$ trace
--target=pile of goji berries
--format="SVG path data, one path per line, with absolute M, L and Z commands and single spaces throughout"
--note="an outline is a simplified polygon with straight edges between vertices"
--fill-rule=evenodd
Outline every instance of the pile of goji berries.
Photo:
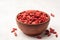
M 24 11 L 19 14 L 18 13 L 17 19 L 22 22 L 28 24 L 37 24 L 45 22 L 48 20 L 48 15 L 44 12 L 36 10 L 26 10 L 28 11 Z

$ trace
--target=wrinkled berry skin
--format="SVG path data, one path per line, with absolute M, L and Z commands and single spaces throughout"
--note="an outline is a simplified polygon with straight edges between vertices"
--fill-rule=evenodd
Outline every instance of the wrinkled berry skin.
M 24 18 L 21 19 L 21 21 L 19 20 L 20 18 L 19 19 L 17 18 L 19 14 L 17 15 L 16 20 L 17 21 L 18 28 L 21 29 L 23 33 L 31 36 L 35 36 L 41 34 L 43 31 L 46 30 L 47 27 L 47 28 L 50 20 L 50 16 L 47 14 L 47 15 L 44 15 L 45 12 L 39 11 L 39 12 L 42 12 L 41 14 L 38 13 L 38 10 L 27 10 L 27 11 L 25 11 L 25 12 L 30 13 L 30 12 L 34 14 L 23 14 L 21 13 L 22 15 L 20 17 L 22 17 L 22 15 L 24 15 Z M 34 15 L 35 11 L 37 11 L 37 14 Z M 41 19 L 39 15 L 43 15 L 41 16 Z M 37 14 L 39 14 L 38 16 Z M 26 18 L 28 16 L 28 18 Z M 32 16 L 31 18 L 30 16 Z M 47 16 L 46 18 L 45 16 Z M 26 17 L 25 16 L 26 15 Z M 29 15 L 31 15 L 29 16 Z M 34 18 L 34 17 L 36 17 Z M 28 12 L 27 11 L 28 11 Z M 31 11 L 32 11 L 32 12 Z M 23 12 L 24 13 L 24 12 Z M 33 15 L 34 15 L 34 16 Z M 36 15 L 37 15 L 37 16 Z M 22 20 L 23 20 L 23 21 Z M 27 21 L 28 20 L 28 21 Z M 21 21 L 22 21 L 22 22 Z M 23 23 L 24 22 L 24 23 Z

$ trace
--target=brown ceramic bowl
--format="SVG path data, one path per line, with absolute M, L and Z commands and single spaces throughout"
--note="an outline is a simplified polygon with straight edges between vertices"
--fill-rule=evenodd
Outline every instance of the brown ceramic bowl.
M 21 29 L 23 33 L 31 36 L 35 36 L 41 34 L 45 29 L 46 31 L 46 29 L 48 26 L 50 19 L 50 17 L 47 13 L 48 17 L 48 20 L 46 22 L 38 24 L 25 24 L 20 22 L 17 18 L 16 16 L 16 18 L 17 24 L 19 29 Z M 19 15 L 18 13 L 17 17 Z

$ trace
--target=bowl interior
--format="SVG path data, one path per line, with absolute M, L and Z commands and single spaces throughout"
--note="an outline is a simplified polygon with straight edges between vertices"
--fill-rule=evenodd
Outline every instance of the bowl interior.
M 48 16 L 48 20 L 42 23 L 36 24 L 27 24 L 22 22 L 17 19 L 19 18 L 17 18 L 20 13 L 16 16 L 17 23 L 18 22 L 22 23 L 20 24 L 31 25 L 40 25 L 46 23 L 50 21 L 50 16 L 46 13 Z M 45 13 L 44 11 L 43 13 Z M 42 11 L 41 10 L 41 12 L 42 12 Z

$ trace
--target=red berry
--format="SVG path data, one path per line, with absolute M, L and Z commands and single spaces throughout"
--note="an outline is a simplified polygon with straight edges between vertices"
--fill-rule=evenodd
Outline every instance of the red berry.
M 56 34 L 58 32 L 53 32 L 53 34 Z
M 34 22 L 32 22 L 32 24 L 37 24 Z
M 58 37 L 57 33 L 55 36 Z
M 48 20 L 48 15 L 45 13 L 41 11 L 35 10 L 28 10 L 23 12 L 20 13 L 20 15 L 19 13 L 17 17 L 19 21 L 20 21 L 27 24 L 37 24 L 42 23 Z M 29 19 L 29 20 L 28 21 L 28 19 Z
M 51 16 L 54 17 L 55 17 L 55 15 L 51 13 Z
M 11 33 L 16 31 L 14 30 L 12 30 Z
M 28 16 L 27 15 L 27 19 L 30 19 L 32 17 Z
M 32 22 L 33 21 L 28 21 L 27 24 L 31 24 Z
M 43 37 L 39 36 L 36 36 L 36 38 L 41 39 Z
M 48 37 L 52 35 L 50 34 L 49 32 Z
M 39 17 L 40 15 L 39 11 L 38 13 L 37 11 L 35 14 L 36 17 Z
M 44 31 L 47 32 L 49 33 L 49 30 Z
M 17 34 L 18 33 L 14 32 L 14 36 L 17 36 Z
M 18 29 L 16 28 L 12 28 L 12 31 L 10 32 L 14 32 Z
M 17 28 L 13 28 L 13 30 L 17 30 Z
M 50 33 L 49 30 L 46 30 L 45 33 L 45 35 L 48 35 L 48 37 Z
M 50 33 L 53 33 L 54 31 L 54 29 L 50 28 Z
M 34 20 L 36 21 L 32 22 L 32 24 L 39 24 L 39 20 Z

